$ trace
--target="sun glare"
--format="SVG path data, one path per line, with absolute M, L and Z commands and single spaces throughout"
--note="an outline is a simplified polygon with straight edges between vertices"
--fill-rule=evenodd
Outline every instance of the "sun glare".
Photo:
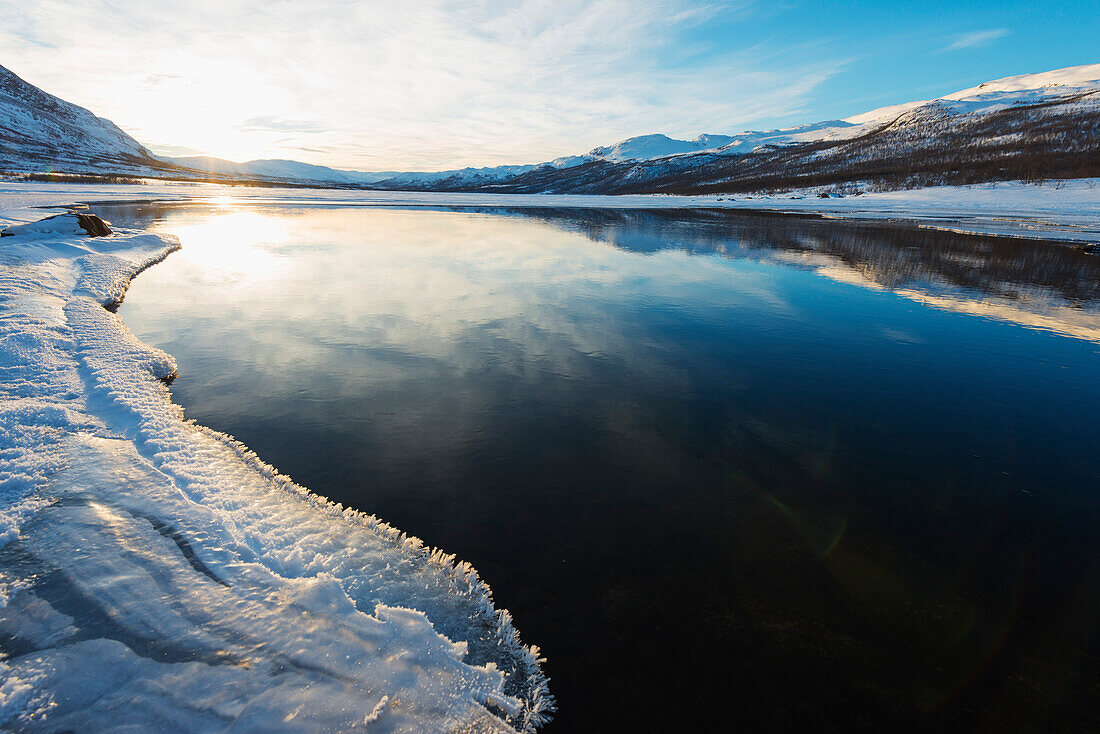
M 173 226 L 171 232 L 177 236 L 188 256 L 202 261 L 212 276 L 230 283 L 247 281 L 252 283 L 274 277 L 282 266 L 282 260 L 269 246 L 287 241 L 288 235 L 277 218 L 267 217 L 251 212 L 227 208 L 216 215 L 197 224 Z M 231 201 L 230 197 L 218 197 L 219 204 L 228 208 Z
M 241 63 L 228 65 L 205 63 L 187 66 L 187 73 L 161 75 L 157 81 L 157 90 L 162 99 L 172 100 L 171 104 L 147 105 L 134 111 L 132 126 L 141 129 L 156 130 L 160 138 L 172 141 L 186 141 L 189 147 L 204 154 L 235 161 L 244 161 L 261 157 L 269 157 L 275 141 L 280 136 L 277 132 L 252 129 L 244 122 L 256 116 L 256 110 L 271 110 L 271 100 L 280 96 Z

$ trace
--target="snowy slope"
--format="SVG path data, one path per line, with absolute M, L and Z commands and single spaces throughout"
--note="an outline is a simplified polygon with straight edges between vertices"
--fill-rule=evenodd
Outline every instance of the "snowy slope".
M 589 152 L 588 157 L 617 161 L 645 159 L 718 148 L 733 141 L 730 136 L 703 134 L 692 140 L 688 141 L 672 139 L 660 133 L 630 138 L 608 147 L 598 147 Z
M 931 100 L 915 101 L 880 108 L 847 118 L 846 122 L 862 125 L 886 122 L 914 109 L 933 105 L 957 114 L 977 113 L 996 111 L 1010 106 L 1034 104 L 1076 94 L 1100 89 L 1100 64 L 1091 64 L 1038 73 L 1013 76 L 987 82 Z
M 108 120 L 96 116 L 88 110 L 55 97 L 26 82 L 4 67 L 0 67 L 0 170 L 39 170 L 60 164 L 99 165 L 109 170 L 120 167 L 131 168 L 134 164 L 151 160 L 151 152 Z
M 0 728 L 27 731 L 103 731 L 129 727 L 136 731 L 348 731 L 368 726 L 394 732 L 445 731 L 498 732 L 535 728 L 552 706 L 536 649 L 521 645 L 507 612 L 494 609 L 490 593 L 472 569 L 371 517 L 334 505 L 294 484 L 231 438 L 185 421 L 163 381 L 177 369 L 171 356 L 140 343 L 106 306 L 120 300 L 131 278 L 179 246 L 171 239 L 125 232 L 93 240 L 52 225 L 19 229 L 0 244 L 0 437 L 0 552 Z

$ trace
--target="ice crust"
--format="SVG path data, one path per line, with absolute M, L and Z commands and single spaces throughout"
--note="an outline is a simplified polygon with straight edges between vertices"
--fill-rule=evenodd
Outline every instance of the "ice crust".
M 177 368 L 170 355 L 142 344 L 107 307 L 120 301 L 131 278 L 179 247 L 175 240 L 136 232 L 100 238 L 31 228 L 0 241 L 0 628 L 0 727 L 29 731 L 129 729 L 207 731 L 531 731 L 544 721 L 553 707 L 537 648 L 523 646 L 506 611 L 494 609 L 490 591 L 471 567 L 367 515 L 333 504 L 293 483 L 232 438 L 185 420 L 164 382 Z

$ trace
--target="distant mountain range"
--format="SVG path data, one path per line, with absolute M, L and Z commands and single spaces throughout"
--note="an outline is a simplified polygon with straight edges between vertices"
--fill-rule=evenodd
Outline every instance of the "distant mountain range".
M 939 98 L 890 106 L 852 117 L 777 130 L 701 136 L 683 141 L 658 134 L 630 138 L 616 144 L 542 163 L 428 172 L 370 172 L 336 169 L 288 160 L 259 160 L 240 163 L 209 157 L 168 158 L 155 155 L 108 120 L 46 93 L 0 66 L 0 171 L 15 173 L 53 172 L 211 180 L 269 185 L 283 184 L 400 190 L 479 191 L 518 193 L 725 193 L 802 188 L 904 187 L 1010 179 L 1100 177 L 1100 63 L 995 80 Z
M 165 157 L 161 160 L 180 166 L 201 171 L 243 178 L 261 177 L 281 180 L 302 181 L 313 181 L 346 184 L 368 184 L 397 176 L 401 172 L 367 172 L 334 169 L 329 167 L 282 159 L 265 159 L 238 163 L 218 158 L 194 156 L 196 157 Z

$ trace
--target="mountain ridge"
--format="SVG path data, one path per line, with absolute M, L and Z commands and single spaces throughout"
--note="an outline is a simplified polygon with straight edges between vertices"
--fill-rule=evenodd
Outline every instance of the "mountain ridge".
M 691 140 L 680 140 L 658 133 L 632 137 L 585 153 L 538 163 L 420 172 L 376 172 L 334 168 L 285 159 L 261 159 L 241 163 L 204 156 L 175 158 L 155 155 L 108 120 L 36 88 L 0 65 L 0 171 L 62 170 L 273 185 L 316 185 L 393 190 L 496 191 L 511 193 L 699 193 L 748 191 L 758 189 L 871 184 L 889 187 L 1021 177 L 1073 177 L 1100 173 L 1100 63 L 1001 78 L 936 98 L 891 105 L 840 120 L 829 120 L 779 129 L 731 134 L 702 134 Z M 967 150 L 969 163 L 950 151 Z
M 151 152 L 109 120 L 101 118 L 84 108 L 61 99 L 34 86 L 0 65 L 0 165 L 20 158 L 34 166 L 92 162 L 126 167 L 154 159 Z
M 977 116 L 1049 104 L 1058 105 L 1060 97 L 1091 97 L 1084 112 L 1074 117 L 1083 123 L 1080 144 L 1061 151 L 1015 149 L 1002 151 L 1004 160 L 1026 154 L 1051 157 L 1053 165 L 1037 165 L 1023 170 L 1022 176 L 1100 175 L 1097 125 L 1100 118 L 1100 63 L 1000 78 L 933 99 L 884 107 L 841 120 L 825 121 L 766 131 L 748 131 L 732 135 L 701 135 L 691 141 L 679 141 L 659 134 L 629 138 L 611 146 L 597 147 L 585 155 L 564 157 L 535 166 L 525 173 L 495 181 L 490 189 L 454 179 L 439 179 L 419 186 L 408 177 L 399 181 L 383 180 L 376 183 L 379 188 L 414 188 L 419 190 L 496 191 L 511 193 L 700 193 L 747 191 L 765 186 L 800 187 L 854 183 L 862 178 L 878 179 L 885 187 L 941 182 L 929 171 L 898 164 L 896 171 L 866 170 L 860 175 L 838 176 L 820 172 L 784 178 L 775 171 L 759 171 L 759 158 L 770 154 L 782 160 L 785 152 L 804 146 L 805 153 L 848 145 L 856 147 L 851 141 L 875 136 L 896 122 L 911 129 L 911 137 L 917 137 L 914 127 L 922 113 L 927 118 L 924 133 L 941 136 L 945 133 L 931 122 L 935 116 L 941 124 L 952 115 L 957 123 L 975 122 Z M 715 168 L 728 173 L 731 164 L 723 158 L 749 159 L 759 175 L 744 183 L 717 176 L 694 184 L 666 179 L 684 176 L 687 168 Z M 1089 158 L 1085 167 L 1078 170 L 1055 160 L 1078 155 Z M 963 171 L 945 169 L 941 175 L 955 182 L 967 179 Z M 1009 168 L 987 171 L 993 181 L 1013 173 Z M 666 177 L 654 170 L 663 165 L 670 169 Z M 1062 135 L 1072 137 L 1072 130 L 1061 130 Z

